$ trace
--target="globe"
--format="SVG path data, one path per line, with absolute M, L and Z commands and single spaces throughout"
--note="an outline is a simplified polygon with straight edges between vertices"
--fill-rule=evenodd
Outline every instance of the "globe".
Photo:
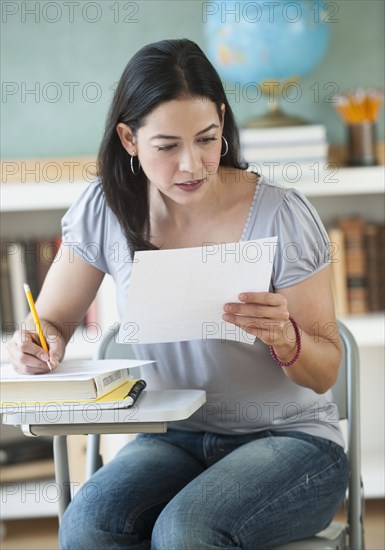
M 259 85 L 266 92 L 266 85 L 273 82 L 281 86 L 286 83 L 295 82 L 311 73 L 324 57 L 330 38 L 330 24 L 333 20 L 333 15 L 329 9 L 335 5 L 330 2 L 326 4 L 321 0 L 285 0 L 275 1 L 257 0 L 253 1 L 239 0 L 233 1 L 207 2 L 203 18 L 207 55 L 224 81 L 237 83 L 241 86 Z M 276 114 L 279 108 L 275 103 Z

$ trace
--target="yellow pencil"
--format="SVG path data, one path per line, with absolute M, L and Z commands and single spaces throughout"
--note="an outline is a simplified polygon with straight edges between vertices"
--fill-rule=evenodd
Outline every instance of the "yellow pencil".
M 366 91 L 361 88 L 347 93 L 342 93 L 336 94 L 336 108 L 342 119 L 348 124 L 360 124 L 368 121 L 373 123 L 377 122 L 378 115 L 383 101 L 384 94 L 383 90 L 377 89 L 370 89 Z
M 33 318 L 42 348 L 49 354 L 49 349 L 45 338 L 36 309 L 35 305 L 30 288 L 28 284 L 24 284 L 24 289 L 28 302 Z M 51 372 L 52 368 L 49 360 L 48 359 L 47 364 Z

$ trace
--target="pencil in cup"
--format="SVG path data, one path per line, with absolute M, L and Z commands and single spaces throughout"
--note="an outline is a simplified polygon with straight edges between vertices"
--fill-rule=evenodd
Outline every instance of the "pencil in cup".
M 384 93 L 382 89 L 371 89 L 366 91 L 361 88 L 357 89 L 357 90 L 347 93 L 336 94 L 337 103 L 336 104 L 336 108 L 344 122 L 349 125 L 354 124 L 359 124 L 365 122 L 375 123 L 377 121 L 380 109 L 383 101 Z
M 36 309 L 32 294 L 30 288 L 28 284 L 24 284 L 24 289 L 27 299 L 29 306 L 36 328 L 37 333 L 42 347 L 47 353 L 49 353 L 49 349 L 44 335 L 38 315 Z M 48 359 L 47 364 L 51 372 L 52 370 L 50 361 Z

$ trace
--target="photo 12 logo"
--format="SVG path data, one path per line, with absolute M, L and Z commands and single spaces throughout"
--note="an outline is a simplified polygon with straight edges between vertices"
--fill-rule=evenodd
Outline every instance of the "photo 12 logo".
M 207 23 L 210 17 L 219 17 L 222 23 L 231 22 L 238 23 L 242 21 L 250 23 L 256 23 L 265 18 L 269 23 L 273 23 L 278 19 L 282 19 L 287 22 L 292 23 L 298 23 L 309 11 L 312 15 L 312 19 L 314 23 L 338 23 L 337 16 L 339 9 L 337 2 L 313 0 L 309 2 L 293 1 L 277 1 L 270 0 L 266 1 L 234 1 L 202 2 L 202 19 L 203 23 Z
M 58 82 L 53 81 L 43 82 L 36 81 L 32 82 L 3 81 L 1 87 L 1 102 L 6 103 L 13 100 L 22 103 L 54 103 L 65 102 L 71 104 L 81 101 L 88 103 L 97 103 L 103 99 L 106 95 L 110 98 L 115 91 L 117 84 L 116 82 L 109 86 L 107 90 L 103 90 L 102 85 L 97 82 L 87 82 L 83 83 L 74 81 Z
M 130 24 L 139 22 L 138 16 L 139 12 L 139 4 L 136 2 L 117 1 L 113 2 L 101 1 L 97 2 L 93 1 L 88 2 L 80 1 L 37 1 L 30 0 L 26 1 L 5 1 L 1 2 L 1 11 L 2 23 L 12 22 L 16 19 L 23 23 L 39 23 L 43 22 L 51 24 L 58 23 L 74 23 L 83 22 L 89 24 L 95 24 L 101 22 L 108 22 Z
M 16 181 L 20 183 L 32 182 L 35 183 L 55 183 L 62 180 L 72 183 L 76 181 L 81 181 L 92 182 L 95 178 L 97 174 L 97 166 L 96 161 L 82 161 L 63 160 L 62 162 L 50 161 L 33 161 L 32 160 L 19 162 L 13 161 L 3 161 L 0 166 L 1 170 L 0 182 L 4 184 Z

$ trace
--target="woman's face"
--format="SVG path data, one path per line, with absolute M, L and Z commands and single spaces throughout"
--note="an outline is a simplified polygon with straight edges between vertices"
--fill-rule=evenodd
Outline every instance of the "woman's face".
M 222 122 L 219 118 L 215 104 L 207 98 L 186 98 L 162 103 L 147 116 L 145 124 L 139 128 L 134 139 L 127 125 L 119 124 L 117 130 L 123 145 L 130 154 L 136 151 L 143 170 L 152 186 L 165 196 L 180 204 L 187 204 L 201 200 L 207 192 L 213 180 L 216 176 L 219 164 L 222 145 Z M 224 104 L 222 110 L 222 121 L 224 114 Z

